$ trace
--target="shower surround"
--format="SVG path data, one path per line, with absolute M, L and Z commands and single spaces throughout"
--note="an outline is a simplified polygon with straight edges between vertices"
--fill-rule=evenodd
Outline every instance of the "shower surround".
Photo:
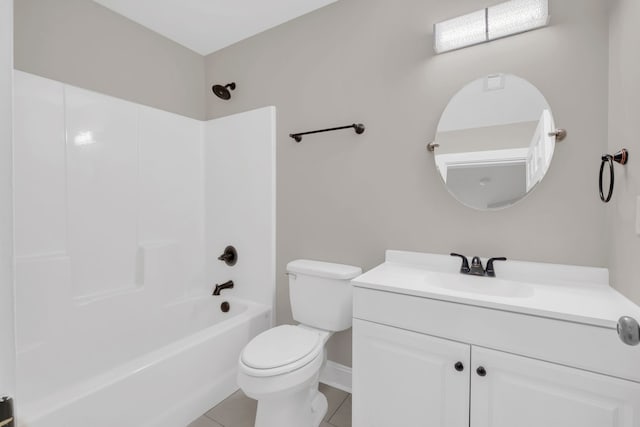
M 240 350 L 254 335 L 271 326 L 275 291 L 275 108 L 269 107 L 208 122 L 202 122 L 16 71 L 14 77 L 15 230 L 18 406 L 20 419 L 29 427 L 137 425 L 169 427 L 192 421 L 235 389 L 236 360 Z M 216 258 L 229 243 L 239 250 L 239 264 L 230 268 Z M 212 284 L 234 279 L 237 287 L 218 297 L 210 296 Z M 232 303 L 229 314 L 219 311 L 223 300 Z

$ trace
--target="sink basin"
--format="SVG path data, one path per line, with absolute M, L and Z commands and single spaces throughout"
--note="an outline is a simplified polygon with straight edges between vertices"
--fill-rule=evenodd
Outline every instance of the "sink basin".
M 497 278 L 465 275 L 459 273 L 460 261 L 448 255 L 428 254 L 391 250 L 386 252 L 385 262 L 353 280 L 352 284 L 359 291 L 366 289 L 413 296 L 412 303 L 420 298 L 469 305 L 597 326 L 615 331 L 620 316 L 632 313 L 631 317 L 640 318 L 640 308 L 610 287 L 608 269 L 601 268 L 540 263 L 510 260 L 498 266 Z
M 443 289 L 449 291 L 454 291 L 479 296 L 481 295 L 494 297 L 515 298 L 529 298 L 535 295 L 534 287 L 525 283 L 514 281 L 510 281 L 487 277 L 482 277 L 459 274 L 452 274 L 428 272 L 425 278 L 426 283 L 431 286 Z

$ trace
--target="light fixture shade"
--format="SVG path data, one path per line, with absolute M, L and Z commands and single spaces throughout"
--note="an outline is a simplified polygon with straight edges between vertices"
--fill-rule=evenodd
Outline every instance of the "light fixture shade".
M 549 19 L 548 6 L 548 0 L 513 0 L 487 8 L 488 35 L 488 39 L 491 40 L 523 32 L 542 27 L 548 24 Z
M 475 44 L 481 43 L 486 41 L 486 14 L 485 9 L 475 12 L 438 23 L 434 25 L 434 48 L 437 53 L 444 52 Z
M 548 24 L 549 18 L 548 0 L 512 0 L 475 12 L 438 23 L 434 25 L 434 48 L 437 53 L 441 53 L 485 42 L 539 28 Z

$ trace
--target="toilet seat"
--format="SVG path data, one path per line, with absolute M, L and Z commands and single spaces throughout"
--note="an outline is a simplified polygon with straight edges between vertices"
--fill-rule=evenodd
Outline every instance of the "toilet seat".
M 296 370 L 308 364 L 323 354 L 324 343 L 320 331 L 315 331 L 305 328 L 289 325 L 283 325 L 268 330 L 257 336 L 247 344 L 242 353 L 240 359 L 241 368 L 247 375 L 265 377 L 279 375 Z

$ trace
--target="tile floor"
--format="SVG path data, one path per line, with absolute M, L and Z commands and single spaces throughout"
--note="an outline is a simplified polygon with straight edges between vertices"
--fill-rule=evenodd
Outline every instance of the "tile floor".
M 247 397 L 240 390 L 235 393 L 188 426 L 189 427 L 254 427 L 256 409 L 257 405 L 256 401 Z M 319 390 L 324 393 L 328 401 L 328 410 L 324 420 L 319 427 L 351 427 L 351 395 L 345 392 L 323 384 L 320 384 Z

